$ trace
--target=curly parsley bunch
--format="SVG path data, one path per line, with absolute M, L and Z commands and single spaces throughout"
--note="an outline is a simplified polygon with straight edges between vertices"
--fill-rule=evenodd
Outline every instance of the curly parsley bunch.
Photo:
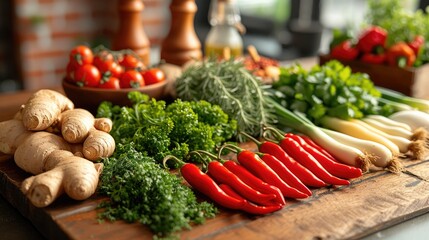
M 164 157 L 168 155 L 173 155 L 179 158 L 184 158 L 190 150 L 202 150 L 214 152 L 215 148 L 231 138 L 236 134 L 237 126 L 236 120 L 232 120 L 228 116 L 219 106 L 211 104 L 205 101 L 183 101 L 179 99 L 168 105 L 162 100 L 151 99 L 146 95 L 136 91 L 130 92 L 128 96 L 132 103 L 132 107 L 120 106 L 116 106 L 109 102 L 104 102 L 99 106 L 97 116 L 110 118 L 113 122 L 113 127 L 111 134 L 117 143 L 128 144 L 133 142 L 137 151 L 142 152 L 144 155 L 153 157 L 156 161 L 161 162 Z
M 152 231 L 158 235 L 163 236 L 169 235 L 184 228 L 187 229 L 191 228 L 191 223 L 200 224 L 204 222 L 206 218 L 213 218 L 217 212 L 216 207 L 212 204 L 204 201 L 199 202 L 190 188 L 182 184 L 182 180 L 171 174 L 155 162 L 153 158 L 145 156 L 140 152 L 134 149 L 134 142 L 126 145 L 119 144 L 113 156 L 104 160 L 104 168 L 101 177 L 100 193 L 108 196 L 110 200 L 103 202 L 100 206 L 103 210 L 98 217 L 112 221 L 120 219 L 130 222 L 139 222 L 148 226 Z

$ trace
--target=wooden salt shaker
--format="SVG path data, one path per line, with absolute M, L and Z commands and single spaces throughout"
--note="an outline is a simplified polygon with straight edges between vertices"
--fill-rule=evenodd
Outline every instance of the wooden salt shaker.
M 201 44 L 196 34 L 194 27 L 194 17 L 197 10 L 197 6 L 194 0 L 172 0 L 170 5 L 171 17 L 171 24 L 169 32 L 163 41 L 161 47 L 161 60 L 165 60 L 166 62 L 180 66 L 191 60 L 200 60 L 202 56 Z
M 113 39 L 112 44 L 112 49 L 115 50 L 130 49 L 137 53 L 141 58 L 143 62 L 146 66 L 150 64 L 150 43 L 148 38 L 143 28 L 143 24 L 141 16 L 141 13 L 144 7 L 142 0 L 118 0 L 119 22 L 119 28 L 116 34 Z

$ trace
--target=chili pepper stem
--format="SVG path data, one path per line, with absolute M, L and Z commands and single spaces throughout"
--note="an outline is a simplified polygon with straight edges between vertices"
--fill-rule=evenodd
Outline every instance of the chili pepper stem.
M 276 142 L 278 142 L 278 140 L 280 140 L 284 138 L 284 135 L 280 132 L 281 131 L 275 128 L 266 126 L 266 127 L 263 128 L 264 132 L 265 133 L 269 131 L 273 133 L 275 136 L 277 140 Z
M 164 168 L 168 169 L 170 168 L 166 165 L 167 161 L 172 159 L 173 160 L 180 164 L 180 168 L 181 167 L 186 163 L 175 156 L 173 155 L 168 155 L 164 157 L 162 163 Z
M 249 134 L 245 132 L 241 132 L 241 130 L 238 134 L 244 135 L 246 137 L 252 141 L 259 147 L 262 143 L 263 142 L 261 142 Z
M 213 154 L 209 152 L 202 150 L 195 150 L 190 152 L 189 151 L 188 155 L 196 154 L 202 159 L 204 166 L 207 166 L 208 164 L 207 160 L 206 162 L 202 155 L 203 154 L 211 158 L 211 160 L 216 160 L 224 164 L 225 160 L 220 158 L 220 157 Z
M 209 152 L 202 150 L 195 150 L 188 153 L 188 156 L 193 154 L 198 155 L 201 160 L 203 165 L 203 169 L 206 171 L 207 171 L 210 163 L 214 160 L 218 161 L 219 162 L 223 163 L 226 162 L 222 159 L 218 158 L 219 157 Z M 207 157 L 209 157 L 209 159 L 203 157 Z M 206 155 L 204 156 L 202 155 Z
M 239 147 L 232 144 L 227 144 L 229 143 L 222 145 L 219 149 L 218 154 L 218 158 L 221 159 L 221 154 L 224 148 L 228 149 L 232 151 L 235 151 L 237 154 L 243 151 L 243 149 Z
M 189 152 L 187 156 L 196 155 L 198 155 L 200 159 L 201 159 L 203 164 L 206 165 L 207 163 L 207 162 L 203 156 L 202 156 L 200 152 L 196 151 L 192 151 L 190 152 Z
M 200 157 L 202 153 L 203 154 L 213 159 L 219 160 L 218 156 L 215 155 L 209 152 L 202 150 L 196 150 L 189 153 L 193 153 L 193 152 L 200 155 Z

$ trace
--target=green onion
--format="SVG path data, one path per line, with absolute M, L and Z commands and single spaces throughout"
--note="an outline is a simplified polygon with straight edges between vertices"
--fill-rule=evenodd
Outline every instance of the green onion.
M 376 87 L 378 91 L 382 94 L 382 98 L 385 99 L 395 102 L 405 104 L 424 112 L 429 113 L 429 102 L 428 100 L 420 99 L 412 97 L 407 96 L 399 92 L 393 90 L 380 87 Z
M 368 155 L 364 153 L 360 150 L 354 147 L 340 143 L 321 130 L 319 127 L 305 120 L 301 117 L 295 114 L 282 106 L 274 100 L 268 97 L 267 96 L 267 101 L 271 104 L 277 115 L 277 119 L 279 124 L 284 126 L 289 127 L 306 135 L 330 153 L 337 159 L 341 162 L 345 164 L 362 168 L 365 172 L 367 170 L 371 161 Z
M 383 104 L 391 106 L 394 111 L 414 110 L 416 108 L 411 107 L 410 105 L 394 101 L 383 98 L 379 98 L 378 101 Z

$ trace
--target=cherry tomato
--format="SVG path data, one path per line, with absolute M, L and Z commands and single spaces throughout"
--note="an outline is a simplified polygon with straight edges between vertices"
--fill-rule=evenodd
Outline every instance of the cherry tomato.
M 115 61 L 114 56 L 110 53 L 106 51 L 102 51 L 94 57 L 94 61 L 93 65 L 97 67 L 104 78 L 107 78 L 111 76 L 118 78 L 120 78 L 120 77 L 123 72 L 124 71 L 122 66 L 121 66 Z
M 165 80 L 165 75 L 163 71 L 157 68 L 152 68 L 142 72 L 142 75 L 144 79 L 146 85 L 149 85 L 161 82 Z
M 72 62 L 68 62 L 67 66 L 66 67 L 66 79 L 68 82 L 75 83 L 74 76 L 74 74 L 76 67 Z
M 124 68 L 116 62 L 113 62 L 109 71 L 110 71 L 111 75 L 112 76 L 118 78 L 120 78 L 124 71 Z
M 132 69 L 140 71 L 141 70 L 144 68 L 144 64 L 143 63 L 140 59 L 133 55 L 129 54 L 126 54 L 122 56 L 123 57 L 119 60 L 119 64 L 125 68 L 126 70 L 128 69 Z
M 97 67 L 102 74 L 106 72 L 111 70 L 112 66 L 112 65 L 115 61 L 114 56 L 110 53 L 107 51 L 101 51 L 95 55 L 93 62 L 93 65 Z
M 92 51 L 89 47 L 82 45 L 78 45 L 72 49 L 69 55 L 69 60 L 73 65 L 77 66 L 81 66 L 87 64 L 92 64 L 94 56 Z
M 110 77 L 105 80 L 103 77 L 102 79 L 97 87 L 105 89 L 120 89 L 120 80 L 118 78 L 114 77 Z
M 123 88 L 139 88 L 145 85 L 143 77 L 138 71 L 134 70 L 126 70 L 122 75 L 120 79 L 120 87 Z
M 80 86 L 95 87 L 100 83 L 101 75 L 99 71 L 95 66 L 90 64 L 88 64 L 81 66 L 77 67 L 74 73 L 74 78 L 78 86 L 79 85 Z

